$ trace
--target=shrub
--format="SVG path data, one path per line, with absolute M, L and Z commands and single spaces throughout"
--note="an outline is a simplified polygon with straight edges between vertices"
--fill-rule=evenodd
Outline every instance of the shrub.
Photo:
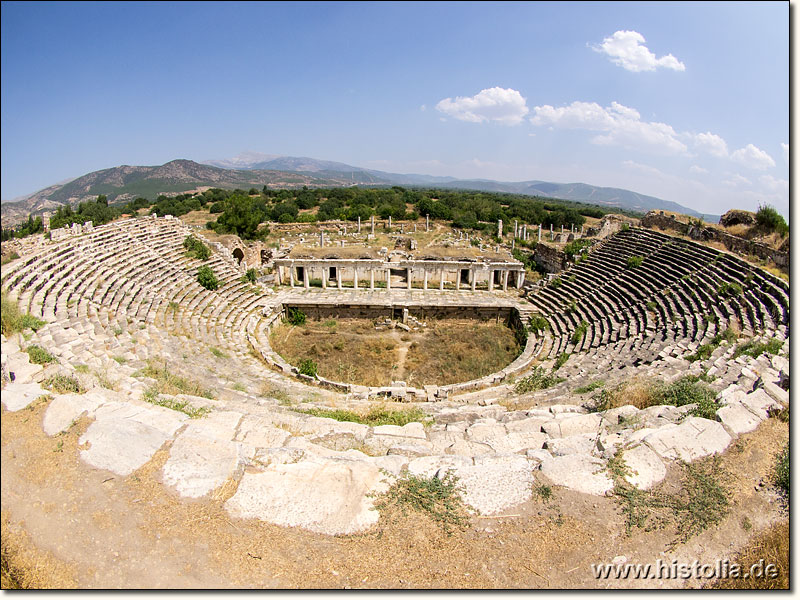
M 570 354 L 565 352 L 557 357 L 553 367 L 553 371 L 556 371 L 562 366 L 566 363 L 569 358 Z
M 562 283 L 562 281 L 560 277 L 555 277 L 549 282 L 549 286 L 555 289 L 561 287 Z
M 375 507 L 379 510 L 385 510 L 392 506 L 398 506 L 405 514 L 408 509 L 425 513 L 447 533 L 451 535 L 453 527 L 465 530 L 469 523 L 469 513 L 464 505 L 460 495 L 460 486 L 457 478 L 451 470 L 441 478 L 435 476 L 428 478 L 411 474 L 406 471 L 395 481 L 389 489 L 376 500 Z
M 26 351 L 30 358 L 30 362 L 35 364 L 44 365 L 55 362 L 57 360 L 49 352 L 37 345 L 31 345 L 26 348 Z
M 738 296 L 742 294 L 742 288 L 739 284 L 732 282 L 728 283 L 723 283 L 718 286 L 717 290 L 717 294 L 721 297 L 734 297 Z
M 652 312 L 656 312 L 658 307 L 657 303 L 654 301 L 648 301 L 646 304 L 647 309 Z
M 295 326 L 299 326 L 305 324 L 306 320 L 306 314 L 299 309 L 291 307 L 287 308 L 287 319 L 288 323 Z
M 530 318 L 528 326 L 529 331 L 536 333 L 549 329 L 549 323 L 546 318 L 538 314 L 533 314 Z
M 769 205 L 764 205 L 759 207 L 759 209 L 756 214 L 756 221 L 758 225 L 767 230 L 777 232 L 783 237 L 788 233 L 789 228 L 784 219 L 777 211 L 775 208 Z
M 644 260 L 642 256 L 634 255 L 627 258 L 627 268 L 636 268 L 640 266 Z
M 583 319 L 581 322 L 573 333 L 570 340 L 573 345 L 577 345 L 581 341 L 585 335 L 588 329 L 588 323 Z
M 202 242 L 190 234 L 184 239 L 183 246 L 187 251 L 185 255 L 204 261 L 208 259 L 211 253 L 209 248 Z
M 312 377 L 317 377 L 317 364 L 313 360 L 309 359 L 305 359 L 300 362 L 298 367 L 299 373 L 305 375 Z
M 197 274 L 197 280 L 200 285 L 209 290 L 216 290 L 219 286 L 219 281 L 213 272 L 211 268 L 206 265 L 199 267 Z
M 772 355 L 778 354 L 782 348 L 783 344 L 780 340 L 774 338 L 766 342 L 756 342 L 755 340 L 751 340 L 737 347 L 732 358 L 736 358 L 744 354 L 745 355 L 757 358 L 765 353 Z
M 242 283 L 255 283 L 258 275 L 256 268 L 249 268 L 246 272 L 242 279 Z
M 573 393 L 579 394 L 583 394 L 598 389 L 603 388 L 605 384 L 604 380 L 598 380 L 588 384 L 575 389 Z
M 654 404 L 671 405 L 678 407 L 690 404 L 697 404 L 690 412 L 691 415 L 714 420 L 718 406 L 715 401 L 716 394 L 713 389 L 700 382 L 698 377 L 689 375 L 681 378 L 669 384 L 661 384 L 656 386 L 653 392 Z
M 535 367 L 530 375 L 518 381 L 515 386 L 515 393 L 520 394 L 545 389 L 564 381 L 564 379 L 556 376 L 553 372 L 548 372 L 541 366 Z
M 36 331 L 43 326 L 45 322 L 29 314 L 22 314 L 16 302 L 12 301 L 4 291 L 0 298 L 1 306 L 0 327 L 4 335 L 8 336 L 14 333 L 17 333 L 29 328 Z
M 75 378 L 71 376 L 57 374 L 59 375 L 53 375 L 42 383 L 42 386 L 58 394 L 63 394 L 70 393 L 81 394 L 85 392 L 79 381 Z

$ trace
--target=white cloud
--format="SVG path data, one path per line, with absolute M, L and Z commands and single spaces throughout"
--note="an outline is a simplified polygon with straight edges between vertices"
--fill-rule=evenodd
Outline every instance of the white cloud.
M 491 121 L 507 125 L 518 125 L 529 112 L 525 99 L 517 90 L 494 87 L 483 90 L 473 97 L 467 97 L 445 98 L 436 105 L 436 109 L 445 114 L 460 120 L 477 123 Z
M 789 180 L 778 179 L 770 175 L 764 175 L 758 178 L 760 183 L 768 192 L 779 194 L 788 194 L 789 188 Z
M 610 37 L 605 38 L 600 46 L 594 46 L 593 50 L 608 55 L 613 63 L 633 72 L 653 71 L 660 67 L 679 71 L 685 71 L 685 65 L 679 61 L 671 54 L 658 58 L 644 45 L 645 39 L 641 34 L 635 31 L 617 31 Z
M 424 104 L 423 103 L 420 107 L 420 111 L 425 112 L 427 110 L 427 106 Z
M 725 140 L 719 136 L 710 132 L 694 135 L 694 141 L 695 147 L 699 150 L 706 152 L 714 156 L 721 157 L 728 157 L 728 149 Z
M 636 162 L 631 160 L 626 160 L 621 163 L 624 167 L 632 169 L 648 175 L 662 178 L 667 176 L 662 171 L 654 167 Z
M 549 105 L 534 107 L 534 116 L 529 120 L 536 126 L 549 126 L 565 129 L 583 129 L 603 133 L 591 139 L 593 143 L 603 145 L 620 145 L 635 148 L 645 148 L 662 153 L 677 154 L 686 154 L 688 149 L 686 145 L 678 139 L 678 135 L 672 127 L 663 123 L 642 121 L 638 111 L 615 102 L 605 108 L 596 103 L 575 101 L 570 106 L 555 108 Z
M 762 170 L 775 166 L 775 162 L 765 151 L 761 150 L 752 144 L 746 146 L 736 151 L 731 154 L 731 159 L 736 162 L 751 169 Z
M 788 164 L 789 162 L 789 144 L 783 143 L 781 143 L 781 145 L 783 156 L 784 161 Z
M 702 175 L 707 174 L 710 172 L 708 170 L 697 165 L 693 165 L 689 168 L 689 172 L 693 174 L 697 174 Z
M 729 179 L 723 181 L 722 183 L 729 186 L 734 187 L 749 186 L 753 183 L 748 179 L 742 176 L 737 174 L 733 174 Z

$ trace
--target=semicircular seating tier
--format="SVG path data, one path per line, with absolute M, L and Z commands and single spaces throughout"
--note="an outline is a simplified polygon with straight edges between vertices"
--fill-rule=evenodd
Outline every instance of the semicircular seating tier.
M 584 260 L 527 294 L 534 311 L 547 318 L 550 328 L 543 352 L 549 359 L 565 354 L 582 353 L 581 362 L 599 369 L 607 367 L 646 364 L 656 361 L 667 346 L 690 352 L 731 326 L 738 327 L 744 335 L 770 335 L 777 331 L 788 338 L 789 310 L 789 287 L 785 281 L 730 254 L 686 240 L 646 229 L 632 228 L 618 233 L 599 243 Z
M 253 292 L 251 284 L 242 282 L 242 271 L 222 247 L 205 262 L 187 256 L 183 243 L 188 234 L 203 238 L 176 219 L 139 218 L 113 222 L 81 235 L 52 243 L 12 264 L 2 273 L 2 285 L 18 302 L 21 309 L 49 323 L 38 336 L 45 339 L 51 330 L 57 346 L 69 346 L 75 356 L 86 350 L 100 358 L 106 354 L 103 348 L 91 348 L 95 344 L 108 344 L 108 338 L 122 337 L 133 324 L 152 333 L 161 330 L 189 337 L 201 343 L 224 346 L 244 358 L 247 348 L 246 333 L 247 321 L 269 302 L 269 298 Z M 197 269 L 203 264 L 209 265 L 219 280 L 218 290 L 207 290 L 197 282 Z M 146 358 L 153 348 L 141 347 L 136 350 Z

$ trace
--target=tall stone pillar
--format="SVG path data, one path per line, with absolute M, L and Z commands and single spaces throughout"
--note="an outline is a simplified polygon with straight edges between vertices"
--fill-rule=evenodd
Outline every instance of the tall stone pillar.
M 327 289 L 327 282 L 329 271 L 328 271 L 326 266 L 323 265 L 322 270 L 322 285 L 323 289 Z
M 542 225 L 540 223 L 539 227 L 538 236 L 538 241 L 541 242 L 542 229 Z
M 508 285 L 509 270 L 505 270 L 503 273 L 502 284 L 502 288 L 504 292 L 507 291 Z
M 320 231 L 320 247 L 324 247 L 324 231 Z
M 290 282 L 290 287 L 294 288 L 295 286 L 294 268 L 290 266 L 289 270 Z
M 390 269 L 386 269 L 386 289 L 389 290 L 391 289 L 391 271 Z
M 407 289 L 410 290 L 412 289 L 412 270 L 409 266 L 407 269 Z
M 497 237 L 502 239 L 503 235 L 503 226 L 502 219 L 498 219 L 497 228 Z
M 523 271 L 519 271 L 518 273 L 517 271 L 517 288 L 520 289 L 523 287 L 524 281 L 524 273 Z
M 391 230 L 392 224 L 392 219 L 391 214 L 388 218 L 388 229 Z
M 337 266 L 336 275 L 337 273 L 337 287 L 340 291 L 342 288 L 342 270 L 341 266 Z
M 444 289 L 445 272 L 443 268 L 440 271 L 439 291 L 443 291 Z
M 375 233 L 375 218 L 373 214 L 371 217 L 371 234 L 374 235 Z
M 518 222 L 516 219 L 514 222 L 514 239 L 516 239 L 518 235 Z
M 429 215 L 426 214 L 426 232 L 430 231 L 429 230 Z
M 355 290 L 359 289 L 358 278 L 358 270 L 355 266 L 354 268 L 354 272 L 353 287 Z
M 471 290 L 474 291 L 476 290 L 477 271 L 473 268 L 470 270 L 471 282 Z
M 494 271 L 490 269 L 489 268 L 488 275 L 488 291 L 493 291 L 494 285 Z
M 358 226 L 357 233 L 360 234 L 361 232 L 361 218 L 362 217 L 358 216 L 358 223 L 357 228 Z
M 424 268 L 423 281 L 423 290 L 427 291 L 428 287 L 428 270 Z
M 374 291 L 375 287 L 374 286 L 374 269 L 370 269 L 370 290 L 373 291 Z

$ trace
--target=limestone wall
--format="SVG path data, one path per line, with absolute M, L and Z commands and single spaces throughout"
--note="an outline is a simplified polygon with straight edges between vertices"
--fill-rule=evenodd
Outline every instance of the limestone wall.
M 557 273 L 563 270 L 567 265 L 567 258 L 565 253 L 561 250 L 543 242 L 537 244 L 533 257 L 534 261 L 548 273 Z

